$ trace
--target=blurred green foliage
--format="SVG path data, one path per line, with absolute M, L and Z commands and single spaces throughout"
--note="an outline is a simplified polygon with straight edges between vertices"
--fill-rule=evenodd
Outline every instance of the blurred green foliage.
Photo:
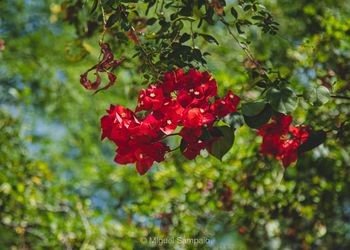
M 234 146 L 221 162 L 204 154 L 193 161 L 186 160 L 176 151 L 163 163 L 155 165 L 147 175 L 139 177 L 133 166 L 119 166 L 113 163 L 113 146 L 107 141 L 100 142 L 99 118 L 110 104 L 121 104 L 131 108 L 145 78 L 136 70 L 139 63 L 136 58 L 132 59 L 133 47 L 127 39 L 123 41 L 107 34 L 106 38 L 117 56 L 124 55 L 130 59 L 117 71 L 118 83 L 110 89 L 93 96 L 79 85 L 79 75 L 96 62 L 99 55 L 98 34 L 82 37 L 77 27 L 64 20 L 67 14 L 59 1 L 5 0 L 0 2 L 0 39 L 6 43 L 0 47 L 0 249 L 319 249 L 350 249 L 350 134 L 349 127 L 350 109 L 348 100 L 334 98 L 320 106 L 308 104 L 301 98 L 294 113 L 295 121 L 328 131 L 326 143 L 300 157 L 296 165 L 284 170 L 278 162 L 259 154 L 260 139 L 253 130 L 244 125 L 236 131 Z M 252 26 L 246 33 L 252 50 L 257 59 L 290 79 L 291 86 L 302 94 L 308 87 L 326 86 L 335 94 L 350 96 L 350 2 L 346 0 L 293 0 L 262 1 L 280 24 L 278 35 L 265 34 Z M 220 46 L 200 40 L 195 45 L 211 53 L 205 58 L 208 64 L 201 67 L 213 73 L 222 92 L 231 89 L 240 94 L 243 101 L 255 100 L 259 94 L 254 85 L 244 53 L 228 36 L 225 27 L 218 25 L 203 25 L 204 33 L 214 35 Z M 210 239 L 206 244 L 152 244 L 151 238 L 178 239 Z M 84 26 L 89 19 L 90 2 L 86 1 L 83 10 L 79 10 L 79 25 Z M 228 8 L 237 1 L 228 1 Z

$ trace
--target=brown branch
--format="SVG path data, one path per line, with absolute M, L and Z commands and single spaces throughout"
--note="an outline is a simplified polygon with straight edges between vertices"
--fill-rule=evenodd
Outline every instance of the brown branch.
M 350 97 L 346 96 L 336 95 L 331 95 L 332 98 L 341 99 L 350 100 Z

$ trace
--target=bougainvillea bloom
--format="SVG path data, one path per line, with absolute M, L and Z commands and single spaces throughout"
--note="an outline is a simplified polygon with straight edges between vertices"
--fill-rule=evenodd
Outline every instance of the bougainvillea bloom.
M 181 68 L 177 71 L 164 73 L 163 81 L 153 84 L 148 85 L 147 89 L 142 89 L 138 96 L 138 103 L 134 112 L 119 105 L 113 106 L 112 104 L 106 115 L 101 118 L 102 139 L 107 138 L 113 141 L 117 146 L 115 161 L 120 164 L 136 163 L 136 168 L 140 175 L 144 174 L 151 168 L 154 163 L 163 161 L 167 152 L 171 151 L 164 141 L 169 136 L 179 127 L 183 127 L 178 135 L 182 137 L 182 152 L 185 157 L 189 159 L 193 159 L 199 154 L 202 149 L 210 150 L 211 145 L 215 138 L 210 138 L 206 140 L 201 139 L 202 130 L 212 128 L 214 123 L 225 116 L 237 110 L 237 106 L 239 102 L 239 97 L 230 92 L 225 97 L 220 99 L 217 95 L 217 83 L 208 72 L 201 72 L 191 69 L 186 75 Z M 213 103 L 210 101 L 212 97 L 218 99 Z M 146 115 L 140 113 L 146 110 Z
M 311 128 L 307 126 L 300 126 L 296 127 L 290 126 L 292 120 L 292 116 L 288 116 L 281 114 L 273 117 L 271 123 L 263 125 L 260 130 L 256 132 L 263 137 L 263 142 L 262 142 L 260 150 L 262 154 L 275 156 L 277 160 L 281 160 L 284 167 L 288 167 L 291 163 L 296 161 L 298 156 L 298 148 L 308 139 Z
M 230 90 L 226 97 L 218 99 L 211 105 L 211 110 L 214 114 L 220 118 L 222 118 L 231 113 L 237 111 L 237 106 L 240 101 L 240 98 L 232 93 Z

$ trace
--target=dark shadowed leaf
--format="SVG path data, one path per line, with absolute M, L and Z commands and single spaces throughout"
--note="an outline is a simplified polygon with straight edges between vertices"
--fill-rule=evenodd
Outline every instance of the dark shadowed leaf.
M 298 101 L 297 97 L 292 89 L 291 89 L 287 87 L 279 89 L 275 88 L 269 89 L 266 96 L 268 101 L 269 101 L 274 110 L 278 111 L 278 112 L 286 114 L 286 113 L 294 111 L 296 109 Z
M 224 122 L 230 126 L 232 130 L 238 129 L 240 127 L 244 124 L 244 119 L 242 115 L 240 113 L 236 112 L 234 113 L 232 113 L 224 117 Z
M 242 111 L 243 115 L 248 116 L 253 116 L 257 115 L 262 112 L 265 107 L 266 103 L 266 101 L 255 101 L 257 102 L 246 103 L 242 105 Z
M 255 129 L 259 129 L 262 125 L 266 124 L 270 119 L 272 115 L 272 109 L 270 105 L 269 104 L 265 106 L 265 107 L 260 113 L 254 116 L 244 116 L 244 120 L 248 126 Z
M 234 7 L 232 7 L 231 9 L 231 13 L 237 20 L 238 16 L 238 12 L 236 11 Z
M 327 136 L 325 131 L 321 130 L 319 131 L 310 131 L 309 137 L 307 141 L 301 145 L 298 149 L 298 154 L 302 154 L 303 153 L 311 150 L 317 147 L 326 141 Z
M 207 41 L 211 43 L 215 43 L 215 44 L 219 45 L 219 43 L 213 36 L 206 34 L 198 34 L 201 36 Z
M 221 134 L 223 136 L 221 136 L 213 143 L 210 152 L 211 156 L 212 155 L 221 161 L 223 156 L 230 150 L 233 144 L 234 140 L 234 132 L 230 127 L 226 126 L 221 126 L 219 127 L 215 127 Z
M 118 20 L 120 16 L 118 13 L 115 13 L 111 15 L 108 19 L 106 25 L 106 27 L 110 27 L 114 25 Z

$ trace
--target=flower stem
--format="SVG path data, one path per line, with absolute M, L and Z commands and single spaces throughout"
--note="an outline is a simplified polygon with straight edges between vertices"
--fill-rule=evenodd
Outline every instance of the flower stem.
M 172 152 L 177 150 L 181 147 L 179 146 L 169 151 L 170 152 Z

